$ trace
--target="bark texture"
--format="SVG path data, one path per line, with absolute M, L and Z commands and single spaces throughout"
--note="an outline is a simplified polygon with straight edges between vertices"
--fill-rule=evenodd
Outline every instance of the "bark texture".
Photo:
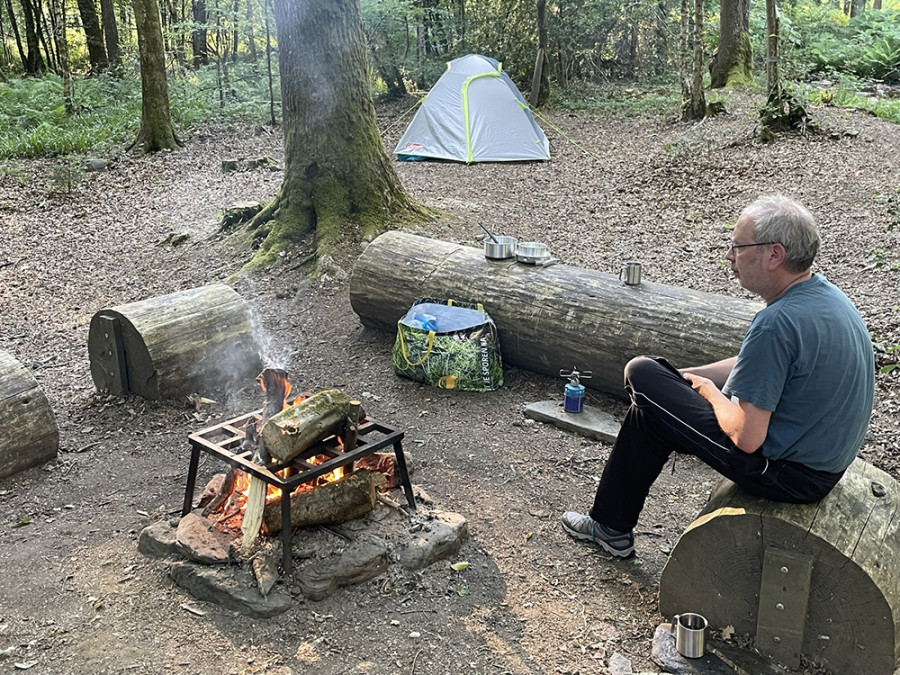
M 108 62 L 103 33 L 94 0 L 78 0 L 77 4 L 85 34 L 88 54 L 92 72 L 99 72 L 107 68 Z
M 142 145 L 145 152 L 176 149 L 180 146 L 171 121 L 165 65 L 165 56 L 160 15 L 157 0 L 134 0 L 133 6 L 138 37 L 142 88 L 142 104 L 141 127 L 134 146 Z
M 247 304 L 234 290 L 222 283 L 206 286 L 101 310 L 92 317 L 88 335 L 88 345 L 92 377 L 98 390 L 117 395 L 135 394 L 148 399 L 171 398 L 198 392 L 206 392 L 254 377 L 262 366 Z
M 115 6 L 113 0 L 100 0 L 102 23 L 108 62 L 114 69 L 121 65 L 121 52 L 119 46 L 119 39 L 118 28 L 115 13 Z
M 0 350 L 0 479 L 54 459 L 57 455 L 59 444 L 59 434 L 57 425 L 49 403 L 31 372 L 8 353 Z
M 733 88 L 745 86 L 752 81 L 752 49 L 749 36 L 749 0 L 722 0 L 720 8 L 719 43 L 710 67 L 711 88 Z
M 40 14 L 32 4 L 31 0 L 22 0 L 21 4 L 26 36 L 26 56 L 24 66 L 25 75 L 40 75 L 44 73 L 46 69 L 46 65 L 40 50 L 39 36 L 40 32 L 40 23 L 39 25 Z
M 192 33 L 192 41 L 193 63 L 195 68 L 208 64 L 207 21 L 206 0 L 193 0 L 192 5 L 192 13 L 195 27 Z
M 404 191 L 386 153 L 379 134 L 367 76 L 367 60 L 358 0 L 310 0 L 306 2 L 276 0 L 274 7 L 277 27 L 285 136 L 285 175 L 278 197 L 250 224 L 265 238 L 250 266 L 268 264 L 278 253 L 314 229 L 320 254 L 326 252 L 352 223 L 365 235 L 373 234 L 389 223 L 421 213 Z

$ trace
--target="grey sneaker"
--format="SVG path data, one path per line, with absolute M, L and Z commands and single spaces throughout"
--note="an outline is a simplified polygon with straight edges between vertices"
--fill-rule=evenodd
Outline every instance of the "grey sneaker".
M 634 538 L 632 532 L 619 532 L 611 529 L 597 522 L 587 515 L 567 510 L 562 516 L 561 523 L 564 530 L 572 537 L 577 540 L 593 543 L 616 558 L 628 558 L 634 554 Z

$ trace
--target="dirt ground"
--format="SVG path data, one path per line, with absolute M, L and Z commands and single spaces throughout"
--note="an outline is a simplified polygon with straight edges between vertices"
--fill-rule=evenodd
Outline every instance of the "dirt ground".
M 414 479 L 439 506 L 468 518 L 471 538 L 453 560 L 471 563 L 461 572 L 442 561 L 419 573 L 396 571 L 314 603 L 297 599 L 294 609 L 273 619 L 253 619 L 192 599 L 167 577 L 167 562 L 139 555 L 136 538 L 144 526 L 180 511 L 188 461 L 187 434 L 261 406 L 254 381 L 232 391 L 197 392 L 216 400 L 197 409 L 185 400 L 161 402 L 98 395 L 90 375 L 86 342 L 89 321 L 97 310 L 226 279 L 249 257 L 238 236 L 216 235 L 219 212 L 237 200 L 267 200 L 279 189 L 281 172 L 264 170 L 222 173 L 224 158 L 282 157 L 281 136 L 258 128 L 235 126 L 186 133 L 185 150 L 148 157 L 112 156 L 109 171 L 84 174 L 67 190 L 52 160 L 7 163 L 0 174 L 0 347 L 31 369 L 54 410 L 61 436 L 58 460 L 0 481 L 0 671 L 63 674 L 383 673 L 402 674 L 605 673 L 614 653 L 629 659 L 635 672 L 660 670 L 650 659 L 651 636 L 660 622 L 656 591 L 666 556 L 703 504 L 717 476 L 689 459 L 662 473 L 636 531 L 636 557 L 619 562 L 568 539 L 557 522 L 562 510 L 587 508 L 610 446 L 539 424 L 526 424 L 521 409 L 529 402 L 561 398 L 564 381 L 509 368 L 502 390 L 481 394 L 432 389 L 394 376 L 389 358 L 393 335 L 363 328 L 349 306 L 347 281 L 334 271 L 311 279 L 303 250 L 288 252 L 270 272 L 235 282 L 263 330 L 268 358 L 287 366 L 299 391 L 338 387 L 366 398 L 369 414 L 406 430 L 404 446 L 414 457 Z M 780 192 L 801 198 L 819 219 L 824 245 L 816 267 L 851 295 L 882 349 L 880 367 L 896 358 L 900 219 L 900 128 L 863 113 L 820 108 L 813 113 L 828 133 L 790 137 L 762 146 L 753 137 L 757 101 L 734 97 L 727 114 L 693 126 L 657 117 L 627 117 L 553 111 L 541 123 L 551 140 L 552 162 L 463 166 L 445 163 L 394 164 L 406 188 L 422 202 L 452 215 L 423 226 L 420 233 L 457 242 L 480 238 L 479 219 L 503 234 L 546 243 L 561 262 L 615 274 L 624 259 L 641 259 L 647 280 L 744 297 L 723 259 L 733 222 L 742 207 L 761 193 Z M 879 375 L 873 420 L 862 455 L 897 478 L 897 372 Z M 407 102 L 378 109 L 389 151 L 402 131 Z M 590 391 L 588 402 L 621 418 L 623 402 Z M 336 262 L 348 273 L 359 250 L 353 245 Z M 188 234 L 185 244 L 166 243 L 171 234 Z M 210 459 L 200 469 L 205 476 L 220 468 Z

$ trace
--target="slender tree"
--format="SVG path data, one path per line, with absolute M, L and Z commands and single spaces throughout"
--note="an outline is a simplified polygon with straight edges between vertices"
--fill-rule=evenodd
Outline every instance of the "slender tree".
M 57 52 L 59 56 L 59 66 L 62 74 L 64 106 L 68 116 L 74 115 L 75 109 L 71 92 L 71 77 L 69 63 L 68 41 L 65 30 L 66 22 L 66 5 L 65 0 L 52 0 L 53 4 L 55 39 L 57 46 Z
M 96 73 L 105 70 L 108 66 L 108 62 L 103 33 L 94 0 L 76 0 L 86 38 L 87 49 L 92 72 Z
M 251 223 L 263 240 L 250 268 L 272 262 L 280 252 L 314 230 L 319 254 L 334 252 L 339 237 L 357 232 L 369 237 L 389 224 L 424 216 L 424 210 L 414 203 L 402 188 L 380 139 L 368 81 L 366 52 L 358 0 L 274 0 L 282 94 L 285 155 L 283 184 L 277 196 Z
M 40 13 L 36 12 L 31 0 L 21 0 L 26 38 L 26 55 L 23 63 L 25 75 L 42 75 L 46 69 L 45 62 L 40 51 L 39 21 Z
M 247 43 L 250 60 L 255 63 L 258 59 L 258 55 L 255 34 L 254 30 L 255 22 L 254 12 L 255 0 L 247 0 L 246 8 Z
M 180 146 L 171 121 L 165 66 L 161 21 L 157 0 L 133 0 L 133 7 L 138 38 L 142 91 L 142 104 L 141 125 L 137 138 L 131 147 L 142 145 L 145 152 L 176 149 Z
M 681 0 L 681 37 L 679 57 L 679 71 L 682 93 L 682 117 L 684 121 L 704 118 L 706 113 L 706 104 L 702 86 L 703 62 L 702 34 L 703 30 L 703 0 L 694 0 L 693 9 L 689 0 Z
M 780 22 L 776 0 L 766 0 L 767 30 L 767 49 L 766 53 L 767 71 L 767 103 L 760 112 L 760 136 L 763 141 L 772 141 L 778 132 L 807 128 L 813 125 L 804 107 L 788 92 L 784 89 L 779 68 L 780 56 Z
M 537 0 L 537 21 L 538 47 L 530 94 L 530 103 L 532 107 L 538 107 L 542 105 L 548 100 L 550 93 L 548 51 L 548 35 L 546 23 L 546 0 Z
M 121 52 L 119 44 L 119 36 L 115 13 L 115 8 L 113 0 L 100 0 L 102 23 L 106 52 L 109 64 L 116 70 L 121 66 Z
M 752 67 L 753 57 L 749 31 L 749 16 L 750 4 L 749 0 L 720 0 L 719 43 L 710 66 L 711 88 L 736 88 L 748 85 L 752 82 Z
M 15 41 L 23 68 L 27 73 L 27 68 L 28 58 L 24 49 L 14 11 L 13 12 L 12 0 L 6 0 L 7 13 L 10 23 L 10 27 L 15 38 Z
M 192 5 L 192 13 L 194 25 L 192 33 L 192 42 L 193 64 L 195 68 L 208 64 L 207 21 L 207 13 L 205 0 L 193 0 Z

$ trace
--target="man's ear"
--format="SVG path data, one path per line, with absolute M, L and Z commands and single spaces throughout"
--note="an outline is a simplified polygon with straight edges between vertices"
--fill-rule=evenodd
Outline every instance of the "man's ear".
M 782 243 L 777 243 L 772 244 L 769 250 L 767 261 L 768 270 L 774 270 L 778 267 L 784 264 L 786 257 L 786 251 Z

